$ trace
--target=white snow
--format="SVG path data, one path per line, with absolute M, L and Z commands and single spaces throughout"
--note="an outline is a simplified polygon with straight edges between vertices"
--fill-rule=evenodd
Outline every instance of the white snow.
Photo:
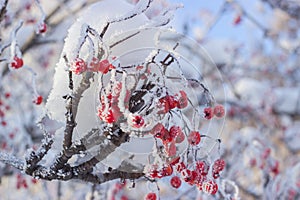
M 257 107 L 261 106 L 261 104 L 266 97 L 266 93 L 268 92 L 269 88 L 268 84 L 267 82 L 259 81 L 255 79 L 251 78 L 241 78 L 235 85 L 235 90 L 242 98 L 242 100 L 244 100 L 251 106 Z
M 300 113 L 300 88 L 298 87 L 289 87 L 291 88 L 285 87 L 281 87 L 279 88 L 275 88 L 274 91 L 275 101 L 273 105 L 273 109 L 277 112 L 280 113 L 291 114 L 295 114 Z

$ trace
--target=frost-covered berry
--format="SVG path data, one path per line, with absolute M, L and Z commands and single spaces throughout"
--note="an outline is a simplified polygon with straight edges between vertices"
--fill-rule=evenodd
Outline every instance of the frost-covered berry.
M 214 115 L 219 118 L 222 118 L 224 116 L 225 112 L 225 110 L 223 106 L 221 105 L 216 105 L 214 108 Z
M 98 66 L 97 71 L 102 72 L 100 73 L 106 74 L 109 70 L 110 68 L 111 70 L 112 66 L 107 59 L 100 61 Z
M 170 164 L 170 165 L 174 167 L 175 165 L 179 163 L 180 159 L 180 157 L 177 157 L 173 159 L 169 162 Z
M 11 63 L 11 67 L 17 69 L 21 68 L 22 67 L 24 63 L 23 64 L 23 59 L 16 56 L 15 56 L 12 62 Z
M 180 143 L 184 141 L 185 137 L 185 134 L 181 131 L 179 131 L 177 137 L 176 135 L 175 141 L 176 143 Z
M 218 172 L 222 171 L 225 167 L 225 163 L 226 164 L 224 160 L 222 159 L 218 159 L 214 162 L 213 167 L 213 171 Z
M 45 33 L 47 30 L 47 24 L 43 22 L 44 23 L 40 23 L 37 28 L 37 33 L 40 34 Z
M 86 62 L 82 59 L 80 58 L 76 58 L 72 64 L 70 68 L 71 71 L 78 75 L 86 71 L 87 70 L 87 66 Z
M 178 103 L 176 99 L 175 100 L 174 96 L 168 95 L 159 99 L 159 104 L 158 106 L 160 110 L 159 110 L 158 114 L 164 114 L 168 112 L 176 107 Z
M 172 157 L 176 155 L 176 146 L 174 141 L 171 142 L 167 144 L 166 145 L 166 149 L 165 147 L 167 155 L 167 156 Z
M 214 115 L 214 110 L 210 107 L 208 107 L 204 109 L 204 117 L 208 120 L 212 119 Z
M 214 195 L 215 194 L 217 193 L 218 189 L 218 185 L 216 184 L 217 183 L 211 180 L 208 181 L 204 181 L 202 185 L 202 190 L 207 193 L 210 194 Z
M 176 138 L 177 135 L 182 134 L 182 131 L 180 127 L 178 126 L 172 126 L 169 131 L 169 133 L 172 138 Z
M 170 182 L 171 186 L 177 189 L 178 188 L 181 186 L 181 179 L 177 176 L 175 176 L 171 178 Z
M 201 136 L 199 132 L 195 131 L 193 131 L 189 134 L 188 139 L 189 144 L 194 146 L 199 144 L 201 140 Z
M 36 105 L 40 105 L 43 101 L 43 97 L 40 95 L 39 96 L 38 95 L 34 101 L 33 101 Z
M 200 174 L 204 176 L 206 176 L 208 173 L 210 166 L 203 161 L 197 161 L 196 164 L 196 171 Z
M 132 120 L 132 126 L 135 128 L 139 128 L 143 127 L 144 123 L 144 120 L 142 116 L 136 115 L 138 116 L 134 116 Z
M 214 172 L 213 170 L 212 175 L 212 177 L 215 179 L 219 178 L 220 175 L 219 172 Z
M 179 91 L 180 95 L 178 99 L 177 107 L 181 109 L 185 108 L 186 106 L 187 108 L 188 102 L 187 94 L 183 91 Z
M 115 122 L 116 120 L 113 114 L 113 113 L 112 109 L 106 110 L 108 111 L 103 111 L 102 109 L 98 109 L 98 114 L 99 118 L 105 122 L 110 124 L 111 123 Z
M 148 193 L 145 197 L 144 200 L 156 200 L 157 199 L 157 195 L 155 193 L 151 192 L 152 193 Z
M 162 168 L 161 172 L 162 176 L 169 176 L 173 173 L 173 169 L 171 165 L 166 165 Z
M 184 181 L 192 185 L 197 177 L 197 173 L 188 169 L 183 169 L 181 172 L 181 176 Z
M 166 132 L 167 131 L 164 126 L 163 124 L 159 123 L 157 124 L 156 124 L 150 132 L 154 137 L 158 138 L 162 138 Z
M 186 166 L 185 163 L 181 161 L 182 162 L 180 162 L 174 166 L 177 168 L 174 168 L 178 171 L 177 172 L 181 173 L 185 168 L 186 170 Z

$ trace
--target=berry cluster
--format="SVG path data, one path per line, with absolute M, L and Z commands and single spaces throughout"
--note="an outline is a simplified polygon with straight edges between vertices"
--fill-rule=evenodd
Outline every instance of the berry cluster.
M 180 93 L 173 96 L 171 95 L 167 95 L 159 99 L 158 107 L 159 109 L 158 114 L 165 114 L 169 112 L 171 110 L 177 107 L 177 108 L 182 109 L 186 107 L 187 107 L 188 103 L 188 99 L 186 93 L 182 90 L 178 92 Z
M 10 99 L 11 95 L 9 92 L 6 92 L 3 97 L 3 100 L 0 96 L 0 120 L 1 124 L 0 125 L 4 127 L 5 125 L 6 127 L 7 123 L 5 119 L 5 113 L 10 110 L 10 107 L 7 102 Z
M 124 105 L 124 108 L 128 108 L 128 106 L 130 95 L 130 91 L 126 89 L 125 96 L 122 98 L 120 97 L 123 85 L 122 86 L 122 82 L 117 81 L 112 84 L 107 85 L 107 89 L 103 90 L 100 100 L 101 104 L 98 107 L 98 115 L 99 119 L 106 123 L 110 124 L 118 122 L 121 118 L 125 120 L 124 113 L 124 109 L 122 112 L 120 105 Z M 128 123 L 132 128 L 136 128 L 138 129 L 143 127 L 145 123 L 144 118 L 140 115 L 130 113 L 130 114 L 126 115 L 126 119 Z
M 25 189 L 29 187 L 28 186 L 26 179 L 20 174 L 18 174 L 17 177 L 16 187 L 17 189 L 21 189 L 23 186 Z
M 125 188 L 126 184 L 125 180 L 124 182 L 120 183 L 120 182 L 115 183 L 111 191 L 110 197 L 109 200 L 114 200 L 118 199 L 123 200 L 128 200 L 128 197 L 124 194 L 123 189 Z M 116 197 L 119 196 L 119 198 Z
M 161 140 L 164 146 L 166 153 L 169 157 L 172 157 L 176 155 L 176 148 L 175 144 L 183 142 L 185 138 L 185 136 L 182 130 L 179 126 L 172 126 L 168 131 L 162 123 L 157 123 L 150 132 L 150 134 L 154 136 L 156 138 Z
M 220 105 L 216 105 L 215 107 L 210 107 L 204 108 L 204 118 L 208 120 L 212 119 L 215 115 L 217 118 L 221 118 L 225 115 L 225 111 L 224 106 Z
M 154 165 L 148 174 L 149 178 L 162 178 L 166 176 L 170 176 L 175 173 L 178 174 L 173 176 L 170 181 L 170 185 L 174 188 L 179 188 L 183 181 L 191 185 L 195 185 L 198 189 L 210 194 L 215 194 L 218 190 L 218 186 L 216 182 L 207 176 L 210 172 L 210 165 L 206 162 L 201 160 L 194 163 L 194 165 L 187 167 L 188 165 L 184 162 L 180 160 L 180 157 L 177 157 L 171 161 L 171 162 L 160 169 Z M 225 161 L 221 159 L 218 159 L 213 163 L 211 173 L 213 178 L 215 179 L 219 177 L 219 173 L 225 168 Z
M 272 157 L 271 154 L 271 148 L 267 147 L 267 148 L 260 149 L 259 154 L 256 158 L 251 158 L 249 161 L 249 165 L 252 167 L 258 167 L 262 170 L 271 174 L 275 175 L 275 176 L 279 174 L 280 171 L 279 166 L 279 161 Z
M 70 70 L 71 71 L 77 75 L 81 74 L 86 71 L 99 72 L 103 74 L 106 74 L 110 69 L 114 69 L 115 67 L 106 59 L 100 61 L 99 59 L 94 57 L 89 64 L 86 62 L 81 58 L 77 58 L 71 63 Z
M 98 117 L 103 121 L 110 124 L 118 121 L 118 120 L 122 115 L 122 114 L 119 107 L 118 108 L 118 104 L 119 98 L 118 100 L 118 95 L 112 95 L 112 93 L 107 94 L 106 96 L 102 95 L 100 100 L 101 102 L 101 106 L 99 106 L 98 111 Z

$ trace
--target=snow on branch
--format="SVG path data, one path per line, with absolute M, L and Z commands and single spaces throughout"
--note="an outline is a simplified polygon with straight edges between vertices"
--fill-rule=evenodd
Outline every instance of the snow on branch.
M 225 111 L 224 107 L 218 104 L 213 96 L 210 86 L 205 83 L 205 75 L 206 67 L 215 69 L 213 63 L 206 54 L 200 51 L 190 60 L 189 45 L 195 46 L 194 42 L 177 33 L 173 29 L 162 28 L 172 20 L 172 13 L 181 6 L 176 5 L 165 9 L 157 16 L 150 20 L 144 13 L 151 7 L 152 0 L 140 1 L 135 7 L 122 1 L 116 0 L 107 0 L 95 4 L 85 12 L 69 30 L 60 60 L 57 65 L 52 90 L 46 104 L 47 114 L 50 119 L 61 123 L 64 127 L 56 131 L 55 135 L 44 134 L 45 138 L 39 150 L 29 152 L 24 163 L 3 153 L 3 161 L 23 170 L 27 174 L 39 179 L 52 180 L 66 180 L 77 179 L 98 184 L 117 179 L 138 179 L 144 177 L 148 180 L 170 176 L 175 169 L 182 174 L 181 180 L 197 187 L 207 193 L 214 195 L 217 191 L 217 182 L 210 177 L 218 178 L 225 165 L 223 160 L 210 161 L 209 154 L 213 146 L 220 144 L 219 131 L 211 131 L 201 128 L 207 126 L 212 121 L 223 122 Z M 114 8 L 117 3 L 115 13 L 109 12 L 104 8 Z M 49 154 L 54 156 L 52 161 L 47 160 Z M 190 169 L 195 169 L 193 178 Z M 214 170 L 208 172 L 210 165 Z M 206 169 L 206 173 L 202 172 L 202 167 Z

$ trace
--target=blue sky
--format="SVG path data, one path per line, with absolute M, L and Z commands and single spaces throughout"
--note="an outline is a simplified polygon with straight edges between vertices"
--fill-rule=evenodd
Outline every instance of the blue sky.
M 244 43 L 252 45 L 256 42 L 253 41 L 260 40 L 261 42 L 262 33 L 253 23 L 245 18 L 242 18 L 241 24 L 236 26 L 233 25 L 233 21 L 238 12 L 233 8 L 227 11 L 221 18 L 214 27 L 209 33 L 209 38 L 219 38 L 233 40 L 239 42 Z M 176 29 L 182 32 L 182 26 L 180 25 L 189 20 L 190 28 L 197 26 L 201 28 L 203 27 L 203 23 L 201 23 L 200 11 L 206 10 L 210 12 L 214 15 L 217 13 L 225 0 L 209 0 L 211 1 L 203 0 L 173 0 L 170 2 L 180 2 L 184 4 L 184 8 L 180 9 L 176 12 L 175 19 L 175 23 Z M 236 1 L 241 4 L 243 8 L 246 8 L 246 12 L 259 21 L 263 25 L 268 26 L 270 14 L 270 9 L 261 3 L 264 12 L 258 12 L 259 0 L 243 0 L 241 1 Z M 191 34 L 188 35 L 192 36 Z

